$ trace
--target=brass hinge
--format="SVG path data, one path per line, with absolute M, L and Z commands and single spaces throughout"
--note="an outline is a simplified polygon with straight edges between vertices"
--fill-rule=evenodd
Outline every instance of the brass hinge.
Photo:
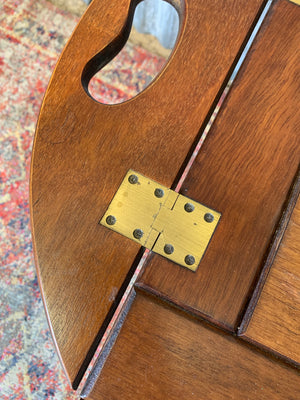
M 211 239 L 220 218 L 221 214 L 170 189 L 132 170 L 129 170 L 108 208 L 100 223 L 105 226 L 135 241 L 141 245 L 193 271 L 196 270 Z

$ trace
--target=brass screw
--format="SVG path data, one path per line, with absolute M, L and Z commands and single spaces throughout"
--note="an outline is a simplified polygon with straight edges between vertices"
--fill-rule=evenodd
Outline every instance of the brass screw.
M 156 188 L 154 192 L 154 193 L 157 198 L 161 198 L 164 196 L 164 192 L 163 189 L 157 188 Z
M 214 216 L 210 213 L 206 213 L 204 216 L 204 220 L 209 223 L 213 222 L 214 220 Z
M 134 238 L 135 238 L 139 240 L 141 239 L 144 233 L 143 232 L 141 229 L 135 229 L 133 233 Z
M 194 256 L 190 255 L 187 255 L 185 258 L 185 263 L 188 265 L 193 265 L 195 263 L 195 259 Z
M 193 212 L 195 208 L 195 206 L 191 203 L 186 203 L 184 206 L 185 211 L 189 213 Z
M 116 219 L 113 215 L 109 215 L 108 217 L 107 215 L 106 222 L 108 225 L 114 225 L 116 223 Z
M 135 175 L 133 174 L 129 176 L 128 180 L 130 184 L 134 184 L 138 183 L 138 177 Z
M 173 253 L 174 251 L 174 247 L 170 244 L 166 244 L 164 247 L 164 252 L 169 255 Z

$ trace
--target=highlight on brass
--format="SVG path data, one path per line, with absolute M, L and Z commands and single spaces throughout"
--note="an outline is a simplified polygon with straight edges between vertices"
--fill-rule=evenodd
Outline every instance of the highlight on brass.
M 221 214 L 154 181 L 133 170 L 129 170 L 102 218 L 100 224 L 151 250 L 192 271 L 196 271 L 199 264 L 212 238 L 220 218 Z

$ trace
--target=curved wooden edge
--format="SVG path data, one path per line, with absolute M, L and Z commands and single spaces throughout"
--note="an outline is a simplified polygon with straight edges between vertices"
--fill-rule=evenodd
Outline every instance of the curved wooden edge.
M 100 1 L 95 0 L 84 15 L 63 52 L 49 85 L 40 114 L 34 145 L 31 169 L 31 213 L 37 268 L 44 301 L 60 355 L 73 386 L 77 386 L 94 347 L 99 340 L 99 334 L 109 311 L 116 307 L 121 291 L 139 250 L 139 246 L 100 226 L 99 222 L 128 169 L 132 168 L 167 186 L 171 187 L 212 106 L 218 97 L 254 22 L 264 1 L 228 1 L 225 6 L 217 1 L 214 8 L 204 0 L 173 1 L 173 4 L 188 4 L 181 34 L 172 56 L 162 73 L 146 90 L 134 99 L 120 105 L 110 106 L 99 104 L 88 96 L 82 85 L 81 76 L 86 63 L 119 36 L 128 22 L 129 0 Z
M 60 57 L 50 80 L 42 105 L 33 144 L 30 177 L 30 215 L 33 240 L 33 249 L 38 279 L 41 290 L 42 298 L 48 323 L 59 358 L 71 384 L 76 388 L 88 364 L 86 360 L 82 361 L 77 377 L 69 373 L 70 369 L 66 366 L 65 357 L 61 352 L 61 347 L 56 340 L 57 336 L 53 327 L 51 313 L 45 292 L 41 269 L 39 263 L 39 253 L 36 249 L 34 208 L 41 199 L 33 197 L 33 172 L 35 165 L 35 156 L 40 150 L 36 151 L 36 144 L 43 129 L 40 125 L 41 120 L 46 114 L 46 120 L 51 113 L 55 119 L 55 113 L 47 109 L 52 100 L 52 94 L 59 92 L 60 82 L 55 81 L 58 75 L 64 75 L 62 69 L 65 70 L 65 76 L 75 72 L 69 62 L 79 61 L 76 68 L 78 76 L 85 70 L 84 65 L 88 64 L 88 60 L 92 61 L 96 57 L 99 61 L 98 70 L 108 63 L 122 48 L 126 42 L 130 32 L 133 15 L 136 7 L 142 0 L 127 0 L 117 1 L 115 6 L 111 1 L 94 0 L 87 9 L 66 45 L 64 50 Z M 130 279 L 140 257 L 141 250 L 136 245 L 131 257 L 131 266 L 121 279 L 119 291 L 114 291 L 112 304 L 106 309 L 107 317 L 99 327 L 99 331 L 88 352 L 88 360 L 92 357 L 101 336 L 104 332 Z M 184 20 L 185 0 L 170 0 L 169 2 L 175 7 L 180 16 L 181 26 Z M 52 141 L 51 137 L 45 137 L 42 139 L 53 145 L 58 145 L 65 141 L 65 137 Z M 117 19 L 117 23 L 108 24 L 107 16 Z M 88 47 L 82 44 L 82 38 L 88 38 Z M 77 53 L 80 47 L 80 58 L 74 54 L 74 49 Z M 85 82 L 81 81 L 82 86 L 79 90 L 85 89 Z M 61 97 L 57 95 L 58 102 L 64 102 Z M 64 87 L 62 93 L 66 92 Z M 69 122 L 65 120 L 62 124 Z M 97 23 L 95 28 L 95 19 Z M 96 73 L 95 69 L 92 74 Z

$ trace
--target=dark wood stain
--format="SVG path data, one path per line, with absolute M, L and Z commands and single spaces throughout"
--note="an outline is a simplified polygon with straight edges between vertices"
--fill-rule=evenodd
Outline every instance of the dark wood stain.
M 164 71 L 146 90 L 134 99 L 119 105 L 109 106 L 98 103 L 88 95 L 83 85 L 101 61 L 99 53 L 108 61 L 122 46 L 129 32 L 135 1 L 125 0 L 94 0 L 74 32 L 59 61 L 47 91 L 41 111 L 34 144 L 31 175 L 31 205 L 32 227 L 38 274 L 47 313 L 61 359 L 71 382 L 76 387 L 90 358 L 104 328 L 108 313 L 114 310 L 139 249 L 138 245 L 105 228 L 98 223 L 128 169 L 132 168 L 167 186 L 172 185 L 213 104 L 221 93 L 224 83 L 264 1 L 228 0 L 208 2 L 204 0 L 173 1 L 181 15 L 181 33 L 174 51 Z M 113 294 L 118 291 L 115 301 Z
M 287 1 L 278 1 L 274 5 L 263 25 L 228 97 L 212 129 L 182 186 L 181 193 L 222 213 L 222 217 L 204 257 L 196 273 L 191 272 L 155 255 L 147 265 L 138 285 L 143 288 L 185 309 L 208 319 L 216 324 L 232 331 L 237 329 L 263 266 L 283 211 L 299 165 L 300 155 L 300 129 L 299 110 L 300 94 L 299 53 L 300 33 L 299 29 L 300 7 Z
M 147 399 L 156 400 L 201 399 L 210 400 L 239 399 L 256 400 L 295 400 L 299 399 L 300 377 L 296 370 L 248 347 L 232 336 L 210 328 L 180 312 L 156 301 L 152 296 L 138 294 L 120 334 L 92 391 L 87 400 L 118 400 Z
M 254 291 L 242 320 L 242 321 L 237 334 L 242 335 L 247 329 L 260 296 L 270 270 L 275 259 L 279 248 L 280 248 L 283 237 L 288 226 L 295 207 L 297 203 L 300 191 L 300 167 L 295 180 L 295 181 L 291 188 L 290 194 L 287 200 L 287 203 L 279 224 L 276 230 L 276 234 L 274 236 L 273 241 L 270 247 L 270 250 L 267 255 L 262 272 L 261 272 Z
M 300 367 L 300 256 L 300 200 L 298 200 L 290 221 L 267 279 L 247 329 L 241 336 L 247 340 L 274 352 L 291 362 Z

